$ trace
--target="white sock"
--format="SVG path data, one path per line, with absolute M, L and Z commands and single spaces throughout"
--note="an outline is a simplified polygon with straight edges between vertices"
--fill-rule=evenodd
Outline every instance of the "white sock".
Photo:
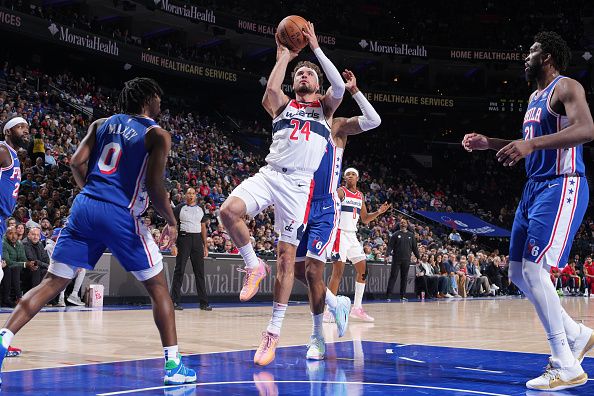
M 243 259 L 246 265 L 246 267 L 252 269 L 257 267 L 258 265 L 258 259 L 252 246 L 250 242 L 248 244 L 244 246 L 239 248 L 239 252 Z
M 164 353 L 165 361 L 171 360 L 175 361 L 176 365 L 180 363 L 180 359 L 178 353 L 178 345 L 173 345 L 175 346 L 164 347 Z
M 547 339 L 549 343 L 551 349 L 551 353 L 552 357 L 559 361 L 562 367 L 569 367 L 574 366 L 575 358 L 570 349 L 565 331 L 564 330 L 559 333 L 551 335 L 548 335 Z
M 6 350 L 9 347 L 14 336 L 14 335 L 10 330 L 6 328 L 2 328 L 1 330 L 0 328 L 0 336 L 2 344 L 2 345 Z
M 323 332 L 322 328 L 323 320 L 323 313 L 321 314 L 316 315 L 312 313 L 312 319 L 313 323 L 312 334 L 313 336 L 317 336 L 323 338 Z
M 82 269 L 78 272 L 71 295 L 72 296 L 78 296 L 80 290 L 85 277 L 86 271 L 85 269 Z
M 273 301 L 273 310 L 271 319 L 267 328 L 268 332 L 276 335 L 280 335 L 282 324 L 287 308 L 287 304 L 281 304 Z
M 337 306 L 337 298 L 327 287 L 326 291 L 325 302 L 328 306 L 330 310 L 335 310 Z
M 65 295 L 65 290 L 62 290 L 60 293 L 59 297 L 59 301 L 64 301 Z
M 354 304 L 353 302 L 354 308 L 360 308 L 362 304 L 362 300 L 366 284 L 364 283 L 355 282 L 355 291 Z

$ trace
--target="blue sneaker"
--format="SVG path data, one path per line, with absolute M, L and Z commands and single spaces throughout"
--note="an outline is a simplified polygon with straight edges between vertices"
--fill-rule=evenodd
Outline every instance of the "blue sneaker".
M 181 362 L 181 355 L 179 364 L 176 364 L 174 360 L 171 359 L 166 362 L 165 366 L 165 370 L 164 385 L 180 385 L 195 382 L 197 379 L 196 372 L 192 369 L 185 367 L 182 361 Z
M 351 308 L 351 302 L 349 298 L 345 296 L 337 296 L 337 304 L 336 309 L 332 312 L 334 316 L 338 331 L 338 336 L 343 337 L 345 333 L 348 326 L 349 317 L 349 313 Z
M 4 332 L 3 332 L 1 333 L 0 334 L 0 371 L 1 373 L 1 368 L 3 363 L 3 361 L 7 354 L 8 350 L 8 349 L 4 347 L 2 341 L 2 337 L 4 334 Z M 0 375 L 0 386 L 2 383 L 1 374 Z

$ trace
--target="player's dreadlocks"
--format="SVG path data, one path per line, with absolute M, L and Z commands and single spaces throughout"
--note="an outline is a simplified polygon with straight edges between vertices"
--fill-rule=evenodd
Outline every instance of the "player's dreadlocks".
M 561 72 L 565 71 L 569 63 L 571 56 L 571 52 L 569 47 L 564 39 L 560 35 L 555 32 L 549 31 L 543 31 L 535 35 L 534 41 L 541 44 L 542 52 L 545 53 L 551 54 L 552 59 L 555 67 Z
M 141 112 L 143 107 L 150 99 L 156 95 L 160 97 L 164 96 L 161 88 L 154 79 L 137 77 L 131 80 L 127 81 L 118 98 L 118 106 L 122 113 L 131 114 L 137 114 Z

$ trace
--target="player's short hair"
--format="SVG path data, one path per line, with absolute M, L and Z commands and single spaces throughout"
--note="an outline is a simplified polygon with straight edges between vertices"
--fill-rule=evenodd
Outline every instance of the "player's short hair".
M 137 114 L 141 112 L 143 107 L 149 100 L 155 96 L 163 97 L 163 91 L 157 82 L 150 78 L 138 77 L 131 80 L 127 81 L 118 98 L 118 107 L 122 113 L 131 114 Z
M 571 50 L 566 42 L 558 33 L 551 31 L 543 31 L 536 34 L 533 41 L 540 43 L 541 45 L 542 52 L 550 54 L 553 60 L 554 65 L 558 71 L 562 72 L 566 70 L 569 64 L 571 57 Z
M 316 73 L 318 77 L 318 82 L 320 89 L 323 85 L 323 74 L 319 66 L 309 61 L 299 61 L 293 70 L 292 74 L 291 75 L 293 79 L 296 73 L 300 68 L 305 66 L 306 67 L 313 69 Z

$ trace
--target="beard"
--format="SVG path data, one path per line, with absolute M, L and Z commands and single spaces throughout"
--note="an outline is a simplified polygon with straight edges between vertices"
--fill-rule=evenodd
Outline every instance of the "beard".
M 301 95 L 311 94 L 315 93 L 315 91 L 312 87 L 307 84 L 299 84 L 295 92 Z
M 540 72 L 542 68 L 542 64 L 536 64 L 532 65 L 529 65 L 525 72 L 525 77 L 527 82 L 530 82 L 535 81 Z
M 13 140 L 14 144 L 19 148 L 25 149 L 25 151 L 28 147 L 29 142 L 28 138 L 26 141 L 22 136 L 18 137 L 14 137 Z

